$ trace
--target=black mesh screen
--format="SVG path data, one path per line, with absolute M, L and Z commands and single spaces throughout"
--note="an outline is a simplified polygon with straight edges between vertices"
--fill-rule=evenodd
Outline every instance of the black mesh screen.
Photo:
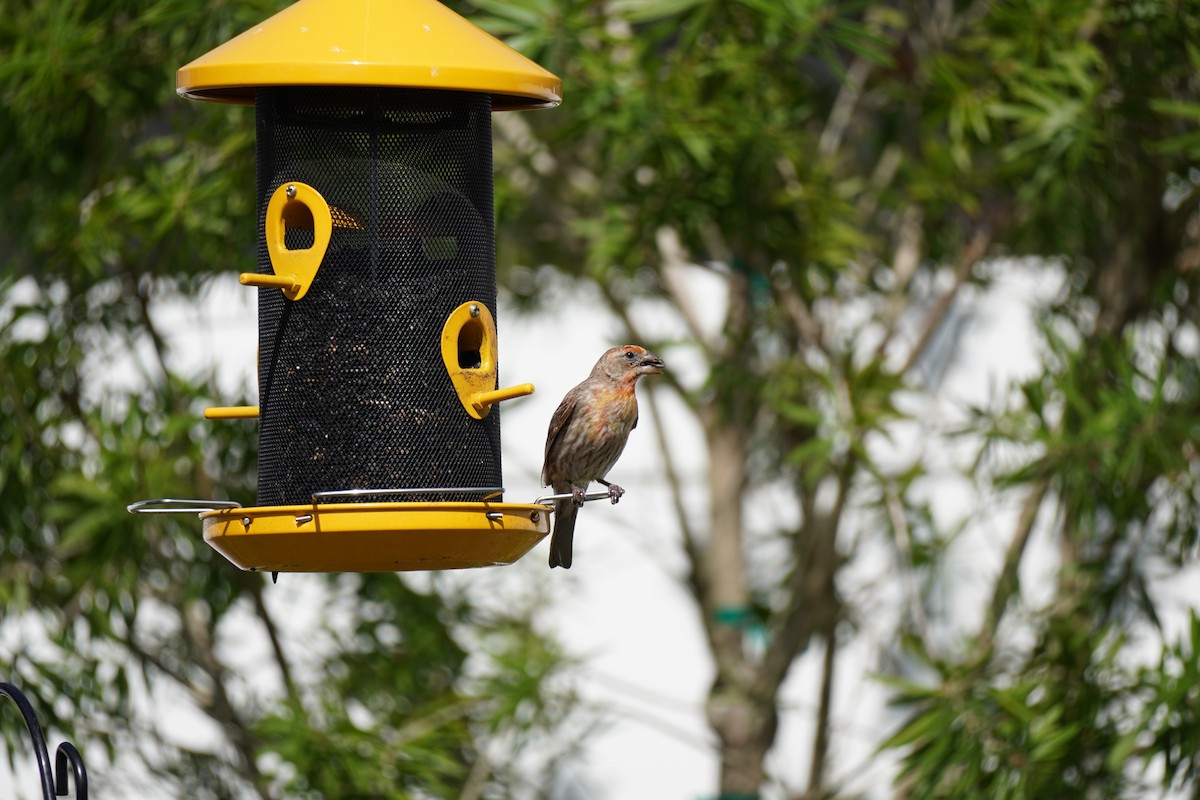
M 306 503 L 316 491 L 348 489 L 501 486 L 500 431 L 497 407 L 481 422 L 470 417 L 458 401 L 440 355 L 441 330 L 450 312 L 466 300 L 482 301 L 495 315 L 490 98 L 483 94 L 398 89 L 285 87 L 257 90 L 258 271 L 273 272 L 263 233 L 266 206 L 275 188 L 288 181 L 304 182 L 318 190 L 333 209 L 334 227 L 328 252 L 307 295 L 293 303 L 275 289 L 259 290 L 259 338 L 260 438 L 258 503 L 267 506 Z M 352 501 L 464 499 L 462 495 L 433 493 L 421 497 L 359 496 Z M 289 248 L 310 246 L 312 231 L 287 229 Z

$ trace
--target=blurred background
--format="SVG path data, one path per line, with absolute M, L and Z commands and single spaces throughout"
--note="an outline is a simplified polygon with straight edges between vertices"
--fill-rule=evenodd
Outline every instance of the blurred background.
M 253 111 L 176 98 L 174 70 L 287 5 L 276 0 L 0 3 L 0 676 L 29 693 L 53 742 L 70 737 L 86 758 L 96 797 L 708 799 L 1190 797 L 1200 792 L 1200 575 L 1196 571 L 1200 504 L 1200 6 L 1191 0 L 514 0 L 447 3 L 564 80 L 558 109 L 495 114 L 494 133 L 502 385 L 532 380 L 538 393 L 503 406 L 507 500 L 534 499 L 549 415 L 608 345 L 637 342 L 665 357 L 668 373 L 640 383 L 641 421 L 612 477 L 629 491 L 620 505 L 590 504 L 581 512 L 572 571 L 547 569 L 545 542 L 512 567 L 446 573 L 265 576 L 241 572 L 206 547 L 193 517 L 127 515 L 129 501 L 160 496 L 254 500 L 256 432 L 253 422 L 204 422 L 204 407 L 256 402 L 254 293 L 235 280 L 255 263 Z M 31 785 L 24 732 L 11 705 L 0 709 L 10 759 L 0 759 L 0 784 Z

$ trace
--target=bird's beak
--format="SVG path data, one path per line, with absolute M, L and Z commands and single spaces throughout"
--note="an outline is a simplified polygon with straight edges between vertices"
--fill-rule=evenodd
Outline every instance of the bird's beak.
M 642 358 L 639 371 L 648 374 L 661 374 L 666 367 L 662 359 L 652 353 L 647 352 Z

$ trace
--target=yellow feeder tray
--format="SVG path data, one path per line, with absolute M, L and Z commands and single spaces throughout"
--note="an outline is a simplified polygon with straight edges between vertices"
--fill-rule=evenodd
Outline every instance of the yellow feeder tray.
M 233 564 L 246 571 L 295 572 L 382 572 L 455 569 L 508 565 L 522 557 L 549 533 L 553 496 L 522 504 L 490 501 L 504 492 L 502 488 L 448 489 L 444 488 L 341 490 L 314 493 L 312 504 L 246 508 L 233 501 L 166 498 L 138 501 L 126 506 L 131 514 L 197 513 L 201 521 L 205 541 Z M 433 494 L 482 494 L 482 501 L 326 503 L 324 499 L 390 495 L 424 495 Z
M 248 571 L 297 572 L 382 572 L 469 568 L 512 564 L 524 555 L 549 533 L 549 513 L 545 506 L 532 504 L 456 502 L 423 503 L 342 503 L 211 510 L 200 514 L 205 541 L 235 565 Z

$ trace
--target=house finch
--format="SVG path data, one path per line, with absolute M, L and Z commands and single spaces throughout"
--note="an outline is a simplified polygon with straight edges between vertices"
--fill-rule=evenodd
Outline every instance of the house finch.
M 627 345 L 610 349 L 601 356 L 587 379 L 568 392 L 551 419 L 545 449 L 542 483 L 551 486 L 556 494 L 570 493 L 572 497 L 555 500 L 555 519 L 550 548 L 549 566 L 570 568 L 572 561 L 572 543 L 577 511 L 584 501 L 588 485 L 594 480 L 608 487 L 609 498 L 615 504 L 625 492 L 622 488 L 605 480 L 607 474 L 622 453 L 630 432 L 636 427 L 638 416 L 635 388 L 639 376 L 662 373 L 664 365 L 660 358 L 639 346 Z

